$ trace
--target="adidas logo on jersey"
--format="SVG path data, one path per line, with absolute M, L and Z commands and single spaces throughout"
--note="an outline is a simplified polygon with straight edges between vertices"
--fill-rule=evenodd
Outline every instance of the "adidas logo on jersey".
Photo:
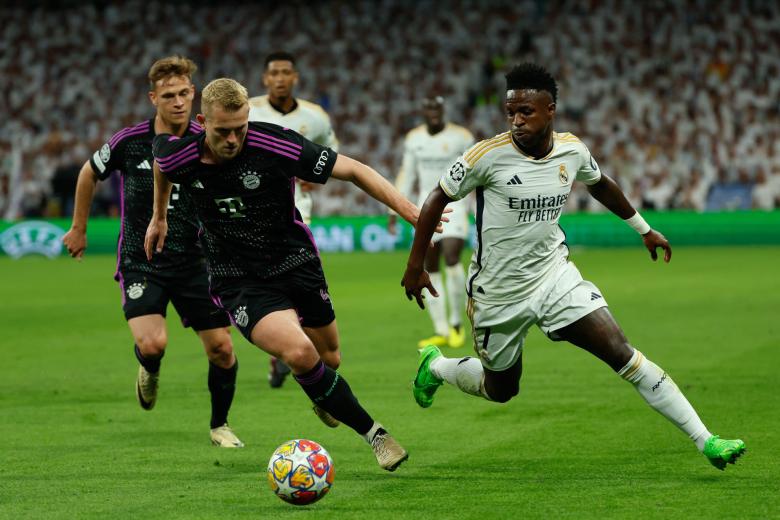
M 137 165 L 137 168 L 143 170 L 150 170 L 153 168 L 152 167 L 148 160 L 143 161 Z
M 507 182 L 507 185 L 518 185 L 522 184 L 522 182 L 517 174 L 516 174 L 509 180 L 511 181 Z
M 597 299 L 603 298 L 602 297 L 600 294 L 593 292 L 592 291 L 590 300 L 593 301 Z
M 205 189 L 200 180 L 195 180 L 192 184 L 191 186 L 194 188 Z

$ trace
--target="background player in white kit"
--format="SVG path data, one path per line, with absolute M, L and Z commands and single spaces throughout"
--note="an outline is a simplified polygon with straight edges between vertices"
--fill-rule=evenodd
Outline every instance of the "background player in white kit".
M 553 132 L 557 93 L 557 83 L 543 67 L 526 63 L 508 72 L 505 110 L 512 130 L 477 144 L 456 161 L 429 196 L 422 208 L 412 250 L 402 282 L 409 300 L 414 296 L 423 307 L 421 291 L 425 287 L 434 292 L 422 262 L 435 224 L 447 204 L 476 190 L 478 246 L 471 261 L 467 286 L 475 349 L 480 358 L 447 359 L 433 345 L 422 349 L 412 391 L 420 407 L 431 406 L 435 391 L 446 381 L 464 392 L 503 403 L 518 394 L 522 365 L 523 342 L 529 328 L 535 324 L 553 340 L 565 340 L 595 355 L 635 387 L 648 404 L 687 434 L 712 465 L 722 470 L 746 450 L 742 440 L 725 440 L 712 435 L 669 375 L 630 344 L 608 309 L 599 288 L 583 279 L 569 257 L 558 221 L 575 179 L 586 184 L 591 195 L 638 232 L 655 261 L 658 246 L 665 250 L 664 261 L 671 261 L 671 249 L 667 240 L 644 221 L 613 180 L 601 173 L 586 146 L 571 134 Z
M 315 143 L 338 151 L 338 141 L 332 128 L 328 114 L 317 104 L 295 97 L 293 91 L 299 79 L 294 56 L 289 53 L 280 51 L 269 54 L 264 61 L 263 83 L 267 91 L 265 95 L 249 98 L 250 109 L 249 121 L 274 123 L 293 130 Z M 312 201 L 311 192 L 315 185 L 299 179 L 296 183 L 295 198 L 295 205 L 300 215 L 300 220 L 307 225 L 311 223 Z M 272 388 L 281 387 L 290 370 L 285 364 L 275 358 L 271 358 L 271 366 L 269 374 L 269 383 Z
M 421 348 L 429 344 L 457 348 L 464 345 L 465 336 L 461 321 L 465 303 L 465 276 L 460 259 L 469 231 L 468 217 L 470 208 L 469 199 L 463 199 L 449 204 L 452 211 L 442 233 L 433 237 L 434 246 L 428 249 L 425 256 L 425 267 L 435 288 L 445 286 L 445 297 L 428 299 L 428 308 L 434 327 L 434 335 L 419 342 Z M 437 186 L 441 176 L 458 156 L 474 144 L 474 138 L 468 130 L 458 125 L 446 122 L 444 115 L 444 99 L 439 96 L 429 96 L 423 100 L 422 111 L 426 123 L 411 130 L 405 138 L 402 166 L 396 181 L 396 187 L 408 199 L 415 187 L 419 195 L 417 205 L 421 206 L 432 189 Z M 395 235 L 396 215 L 391 213 L 388 223 L 388 230 Z M 444 285 L 440 268 L 440 260 L 443 255 L 446 276 Z

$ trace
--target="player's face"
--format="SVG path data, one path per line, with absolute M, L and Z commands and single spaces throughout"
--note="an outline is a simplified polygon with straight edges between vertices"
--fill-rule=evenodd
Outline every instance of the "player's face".
M 292 95 L 293 88 L 298 80 L 298 75 L 292 62 L 285 60 L 276 60 L 269 63 L 263 75 L 263 82 L 270 97 L 285 99 Z
M 547 91 L 527 90 L 511 90 L 507 91 L 505 106 L 506 114 L 511 127 L 512 135 L 516 142 L 525 148 L 533 148 L 546 140 L 552 130 L 552 122 L 555 112 L 555 104 Z
M 221 161 L 233 159 L 241 151 L 248 128 L 249 105 L 247 104 L 235 112 L 226 111 L 221 105 L 215 103 L 206 114 L 198 114 L 198 121 L 204 126 L 207 144 L 216 157 Z
M 425 99 L 423 102 L 423 114 L 426 124 L 430 127 L 436 128 L 442 126 L 444 122 L 444 107 L 441 101 L 434 99 Z
M 186 123 L 190 117 L 195 90 L 189 78 L 185 76 L 170 76 L 159 80 L 155 83 L 155 87 L 153 91 L 149 92 L 150 99 L 157 110 L 158 115 L 162 118 L 164 122 L 170 125 L 181 125 Z

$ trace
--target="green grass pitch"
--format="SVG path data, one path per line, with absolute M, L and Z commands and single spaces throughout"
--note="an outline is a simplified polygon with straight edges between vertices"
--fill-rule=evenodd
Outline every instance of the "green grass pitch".
M 567 344 L 550 342 L 536 330 L 527 338 L 521 396 L 504 405 L 489 403 L 443 386 L 432 409 L 417 408 L 409 390 L 416 363 L 416 340 L 430 333 L 428 316 L 404 298 L 400 283 L 405 254 L 326 255 L 323 260 L 340 326 L 343 354 L 342 371 L 364 406 L 408 448 L 411 459 L 393 475 L 379 470 L 367 445 L 346 427 L 328 430 L 314 416 L 302 391 L 291 381 L 278 391 L 267 385 L 267 356 L 233 333 L 241 370 L 230 422 L 247 447 L 238 451 L 210 447 L 208 436 L 207 362 L 195 335 L 182 329 L 172 308 L 158 404 L 151 413 L 141 410 L 134 398 L 135 361 L 131 338 L 121 313 L 119 288 L 111 279 L 115 260 L 108 256 L 87 256 L 81 264 L 69 259 L 0 259 L 0 320 L 2 363 L 0 382 L 0 518 L 336 518 L 340 519 L 527 518 L 780 518 L 780 376 L 780 248 L 677 248 L 671 265 L 653 264 L 639 245 L 634 249 L 575 249 L 571 255 L 585 276 L 599 285 L 630 340 L 651 359 L 670 372 L 713 433 L 745 439 L 749 453 L 722 473 L 711 467 L 686 436 L 645 405 L 635 390 L 589 354 Z M 321 503 L 296 509 L 273 496 L 264 478 L 268 458 L 277 444 L 295 437 L 313 438 L 327 447 L 336 462 L 335 488 Z M 447 355 L 470 355 L 470 345 Z

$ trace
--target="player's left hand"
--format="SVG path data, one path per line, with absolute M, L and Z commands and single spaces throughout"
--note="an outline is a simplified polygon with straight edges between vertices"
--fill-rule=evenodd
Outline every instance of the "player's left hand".
M 423 269 L 418 269 L 407 266 L 406 270 L 402 279 L 401 284 L 404 288 L 407 299 L 411 301 L 413 295 L 416 300 L 418 305 L 421 309 L 425 309 L 424 300 L 425 297 L 422 294 L 422 289 L 427 288 L 432 296 L 438 297 L 438 293 L 430 280 L 428 273 Z
M 148 225 L 145 237 L 144 245 L 144 249 L 148 260 L 151 261 L 154 252 L 158 253 L 162 252 L 168 228 L 167 220 L 161 220 L 153 218 Z
M 650 254 L 653 261 L 657 260 L 658 256 L 656 249 L 660 247 L 664 250 L 664 262 L 669 263 L 672 255 L 672 249 L 667 239 L 659 232 L 652 229 L 649 232 L 642 236 L 643 241 Z

